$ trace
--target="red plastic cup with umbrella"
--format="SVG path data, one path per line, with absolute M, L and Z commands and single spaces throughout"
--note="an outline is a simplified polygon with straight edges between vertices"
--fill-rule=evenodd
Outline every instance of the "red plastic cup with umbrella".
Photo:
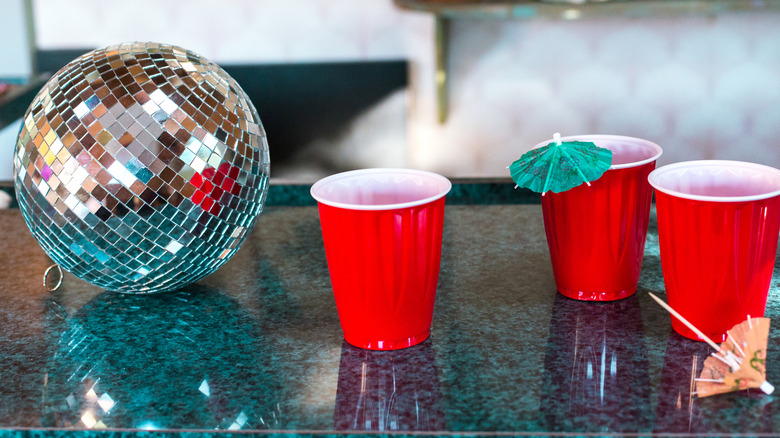
M 647 183 L 647 176 L 655 167 L 655 163 L 662 153 L 661 147 L 649 141 L 631 137 L 604 135 L 588 135 L 560 137 L 557 133 L 553 140 L 541 143 L 510 165 L 510 172 L 516 184 L 541 193 L 545 228 L 557 290 L 566 297 L 589 301 L 608 301 L 626 298 L 636 292 L 644 251 L 653 188 Z

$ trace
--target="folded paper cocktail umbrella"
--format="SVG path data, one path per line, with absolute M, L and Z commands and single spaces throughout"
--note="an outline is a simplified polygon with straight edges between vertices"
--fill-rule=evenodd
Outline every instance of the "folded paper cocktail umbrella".
M 651 297 L 682 323 L 696 333 L 699 337 L 717 351 L 705 360 L 704 367 L 700 376 L 696 381 L 696 388 L 695 393 L 699 398 L 724 393 L 752 388 L 758 388 L 767 394 L 771 394 L 775 387 L 766 380 L 766 370 L 767 344 L 770 322 L 770 318 L 752 318 L 748 316 L 747 320 L 735 326 L 727 332 L 727 340 L 719 345 L 714 342 L 667 304 L 650 292 Z
M 729 330 L 727 341 L 721 344 L 721 348 L 727 351 L 739 361 L 739 368 L 735 370 L 715 356 L 709 357 L 705 362 L 700 378 L 696 380 L 696 392 L 699 397 L 757 387 L 767 393 L 771 393 L 774 388 L 766 379 L 766 348 L 770 322 L 769 318 L 751 318 L 748 315 L 748 319 Z
M 557 193 L 569 190 L 584 183 L 590 186 L 590 182 L 599 178 L 604 172 L 610 168 L 612 160 L 612 151 L 608 149 L 599 147 L 592 142 L 576 141 L 561 141 L 560 133 L 555 133 L 553 141 L 544 146 L 533 149 L 527 152 L 509 166 L 511 177 L 519 187 L 528 188 L 543 195 L 548 191 Z

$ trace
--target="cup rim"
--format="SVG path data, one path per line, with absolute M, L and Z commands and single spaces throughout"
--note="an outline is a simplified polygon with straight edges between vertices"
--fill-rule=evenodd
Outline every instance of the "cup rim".
M 766 165 L 756 163 L 730 160 L 694 160 L 675 163 L 663 166 L 652 171 L 648 176 L 648 182 L 657 190 L 666 194 L 680 198 L 699 201 L 722 202 L 742 202 L 768 199 L 780 195 L 780 189 L 762 193 L 756 195 L 740 196 L 718 196 L 700 195 L 692 194 L 670 189 L 662 186 L 657 180 L 663 173 L 685 167 L 688 168 L 721 167 L 736 168 L 745 168 L 772 174 L 776 175 L 780 180 L 780 170 Z
M 605 140 L 628 141 L 639 143 L 650 147 L 655 151 L 654 155 L 646 159 L 627 163 L 611 165 L 609 170 L 621 169 L 641 166 L 656 161 L 662 155 L 663 149 L 657 144 L 648 140 L 636 137 L 604 134 L 589 134 L 585 135 L 573 135 L 561 137 L 561 141 L 589 141 L 596 143 L 594 140 Z M 550 139 L 534 146 L 533 149 L 545 146 L 554 140 Z
M 311 196 L 319 203 L 334 207 L 353 210 L 369 211 L 402 209 L 426 204 L 437 200 L 447 195 L 450 191 L 452 187 L 451 181 L 445 177 L 436 173 L 416 169 L 398 168 L 368 168 L 342 172 L 328 176 L 319 180 L 313 184 L 310 190 Z M 389 204 L 378 204 L 366 205 L 337 202 L 327 199 L 318 193 L 326 185 L 343 179 L 368 174 L 374 174 L 397 175 L 401 174 L 421 176 L 432 179 L 444 184 L 444 188 L 434 195 L 413 201 Z

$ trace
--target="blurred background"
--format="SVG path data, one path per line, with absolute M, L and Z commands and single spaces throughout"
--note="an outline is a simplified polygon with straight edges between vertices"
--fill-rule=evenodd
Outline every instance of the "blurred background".
M 660 164 L 692 159 L 736 159 L 780 166 L 780 8 L 775 0 L 689 2 L 693 5 L 710 4 L 707 8 L 679 7 L 685 0 L 624 0 L 610 13 L 581 13 L 603 5 L 580 5 L 555 14 L 543 13 L 549 5 L 526 1 L 484 0 L 465 8 L 453 1 L 333 0 L 221 0 L 108 2 L 95 0 L 3 0 L 0 29 L 5 42 L 0 49 L 0 182 L 12 180 L 11 158 L 18 122 L 41 82 L 65 63 L 87 50 L 125 41 L 155 41 L 179 45 L 213 60 L 232 74 L 252 98 L 268 133 L 273 179 L 309 182 L 332 172 L 362 167 L 401 166 L 435 171 L 451 177 L 506 177 L 506 166 L 531 147 L 559 132 L 565 135 L 598 133 L 637 136 L 656 142 L 665 149 Z M 437 91 L 436 36 L 446 58 L 438 77 L 446 80 L 447 102 Z M 646 4 L 678 5 L 667 10 L 654 6 L 648 14 Z

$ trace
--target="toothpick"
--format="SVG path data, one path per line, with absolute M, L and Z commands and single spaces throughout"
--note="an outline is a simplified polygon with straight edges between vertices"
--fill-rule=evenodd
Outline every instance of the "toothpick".
M 720 346 L 713 341 L 681 315 L 673 309 L 666 303 L 652 293 L 648 294 L 660 305 L 687 327 L 695 333 L 703 340 L 707 343 L 714 349 L 720 353 L 722 349 Z
M 737 350 L 743 358 L 745 357 L 745 353 L 731 336 L 729 332 L 727 332 L 727 338 Z
M 724 357 L 720 356 L 716 353 L 711 353 L 711 356 L 721 361 L 728 366 L 731 370 L 731 372 L 733 372 L 739 369 L 739 364 L 734 362 L 734 361 L 731 357 L 727 356 Z
M 737 364 L 741 365 L 743 360 L 743 358 L 736 355 L 731 351 L 727 351 L 725 355 L 728 358 L 735 361 Z
M 709 344 L 718 353 L 722 354 L 722 356 L 713 353 L 712 356 L 723 362 L 733 370 L 739 369 L 740 365 L 739 359 L 731 352 L 723 349 L 681 315 L 673 309 L 666 303 L 652 293 L 648 294 L 660 305 L 687 327 L 699 336 L 703 340 Z

